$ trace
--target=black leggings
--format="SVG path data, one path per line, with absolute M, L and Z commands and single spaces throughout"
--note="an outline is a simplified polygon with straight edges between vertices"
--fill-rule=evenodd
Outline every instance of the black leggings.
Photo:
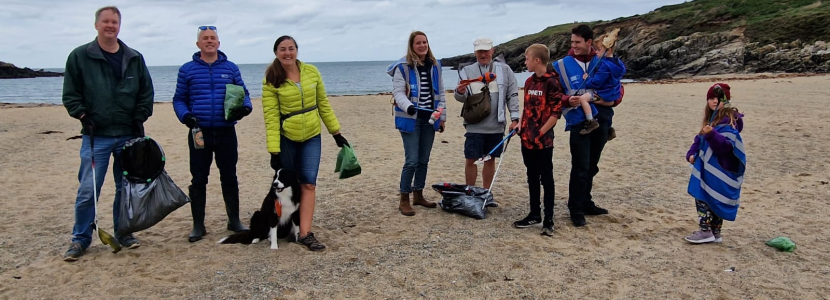
M 523 161 L 527 169 L 527 180 L 529 187 L 530 216 L 538 217 L 541 212 L 540 202 L 541 190 L 540 184 L 545 188 L 544 201 L 544 221 L 551 222 L 553 219 L 553 214 L 555 190 L 552 166 L 553 148 L 535 149 L 522 148 Z
M 704 201 L 699 200 L 695 199 L 696 203 L 697 210 L 699 217 L 699 225 L 701 231 L 709 231 L 711 230 L 713 234 L 719 234 L 721 231 L 723 220 L 722 218 L 718 217 Z

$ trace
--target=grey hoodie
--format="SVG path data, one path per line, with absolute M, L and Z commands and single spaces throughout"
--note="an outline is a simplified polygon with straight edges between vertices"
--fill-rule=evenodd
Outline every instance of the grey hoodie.
M 494 64 L 493 71 L 496 75 L 496 81 L 499 89 L 494 91 L 491 84 L 491 103 L 492 113 L 484 120 L 475 124 L 468 124 L 464 121 L 464 125 L 468 133 L 482 133 L 486 134 L 497 133 L 504 133 L 506 124 L 505 109 L 505 105 L 510 113 L 510 120 L 516 120 L 520 117 L 520 112 L 518 96 L 518 83 L 512 70 L 507 64 L 494 60 L 490 64 Z M 481 76 L 490 69 L 490 65 L 484 66 L 477 62 L 459 69 L 459 81 L 473 78 L 477 78 Z M 460 102 L 464 103 L 469 95 L 474 94 L 472 89 L 469 85 L 466 92 L 462 94 L 458 93 L 454 94 L 455 99 Z

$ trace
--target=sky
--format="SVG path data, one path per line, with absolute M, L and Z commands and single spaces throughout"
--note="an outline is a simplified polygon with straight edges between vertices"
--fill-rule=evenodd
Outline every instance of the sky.
M 665 5 L 678 4 L 684 0 L 603 0 L 581 1 L 541 0 L 308 0 L 283 1 L 265 0 L 144 0 L 140 1 L 36 0 L 1 0 L 0 6 L 0 60 L 22 67 L 39 68 L 63 68 L 68 55 L 73 49 L 94 39 L 97 33 L 94 28 L 94 13 L 100 6 L 117 5 L 123 15 L 119 38 L 130 47 L 141 52 L 149 66 L 176 66 L 188 62 L 196 49 L 197 26 L 214 24 L 218 29 L 221 50 L 236 64 L 269 63 L 274 59 L 273 42 L 281 35 L 291 35 L 298 41 L 298 59 L 311 62 L 350 61 L 383 61 L 396 60 L 405 54 L 409 35 L 414 29 L 427 33 L 432 51 L 438 59 L 472 52 L 474 39 L 488 36 L 497 45 L 521 36 L 538 32 L 549 26 L 583 21 L 606 20 L 646 13 Z

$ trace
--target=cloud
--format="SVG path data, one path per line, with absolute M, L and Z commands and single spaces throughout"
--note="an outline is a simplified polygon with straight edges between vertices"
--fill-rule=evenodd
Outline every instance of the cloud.
M 253 45 L 262 43 L 268 41 L 269 41 L 273 38 L 270 37 L 256 37 L 252 38 L 242 39 L 236 41 L 236 46 L 237 45 L 241 47 L 245 47 Z
M 219 28 L 222 50 L 230 55 L 236 63 L 267 63 L 273 59 L 272 44 L 278 36 L 286 34 L 294 36 L 302 47 L 301 58 L 307 61 L 395 60 L 405 53 L 407 38 L 412 30 L 426 31 L 435 56 L 446 57 L 472 52 L 472 40 L 481 36 L 490 36 L 498 45 L 512 38 L 541 31 L 548 26 L 586 20 L 609 19 L 646 13 L 664 5 L 682 3 L 684 0 L 601 0 L 577 2 L 558 0 L 439 0 L 417 1 L 365 0 L 241 0 L 231 1 L 209 0 L 110 0 L 121 10 L 123 17 L 120 38 L 143 54 L 150 65 L 179 65 L 198 50 L 194 44 L 197 25 L 213 25 Z M 68 53 L 76 47 L 92 40 L 96 34 L 93 26 L 95 10 L 104 5 L 96 0 L 59 1 L 55 0 L 2 0 L 0 7 L 0 60 L 34 68 L 63 67 Z

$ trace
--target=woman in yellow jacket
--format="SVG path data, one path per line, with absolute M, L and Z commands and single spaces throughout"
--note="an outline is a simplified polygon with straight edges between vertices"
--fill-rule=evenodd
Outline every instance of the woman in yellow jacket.
M 271 153 L 271 166 L 275 171 L 284 168 L 294 170 L 298 176 L 302 190 L 300 208 L 300 230 L 297 242 L 303 244 L 313 251 L 325 250 L 325 246 L 316 239 L 311 231 L 316 195 L 316 182 L 321 156 L 321 119 L 339 148 L 349 144 L 339 131 L 340 126 L 326 95 L 325 87 L 320 74 L 316 67 L 297 60 L 297 43 L 291 36 L 281 36 L 276 41 L 273 48 L 276 58 L 268 68 L 263 82 L 262 101 L 265 120 L 268 151 Z

